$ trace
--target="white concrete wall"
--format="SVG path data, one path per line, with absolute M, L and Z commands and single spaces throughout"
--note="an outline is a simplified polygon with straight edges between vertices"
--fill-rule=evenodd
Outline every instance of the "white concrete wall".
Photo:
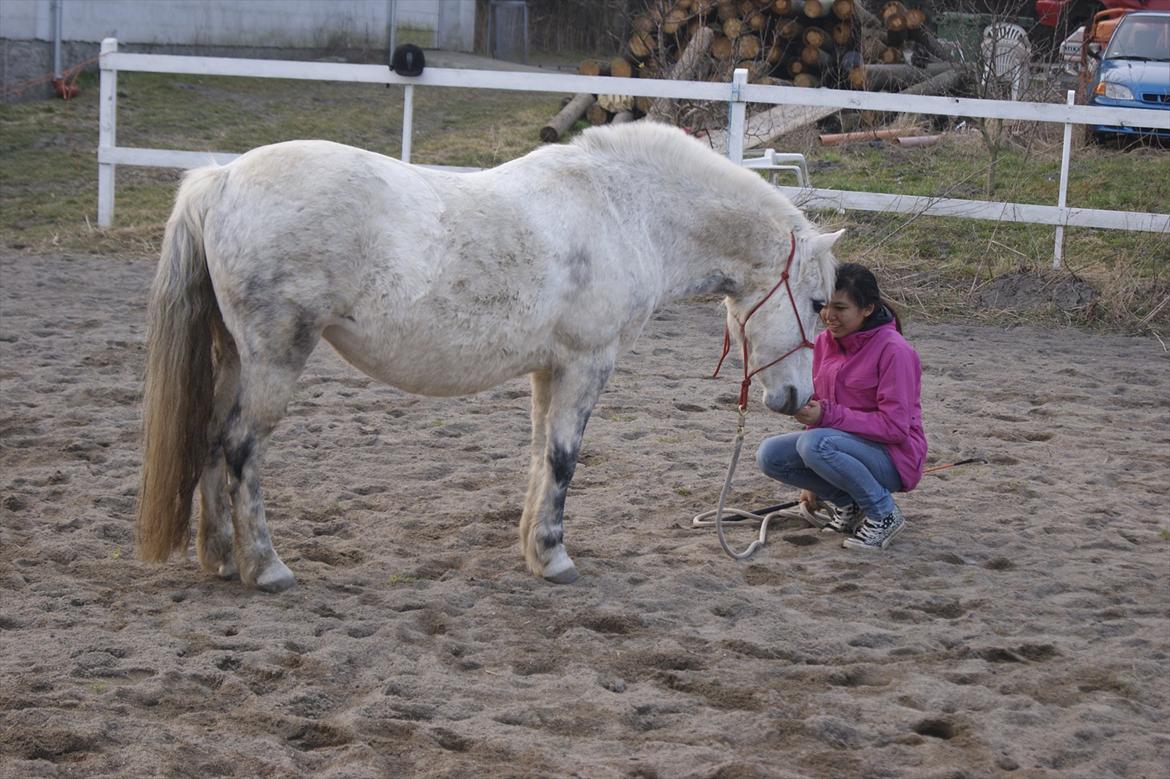
M 386 46 L 391 0 L 63 0 L 63 40 L 97 42 L 106 37 L 117 37 L 122 44 L 312 48 L 333 46 L 378 48 Z M 423 45 L 470 52 L 474 46 L 475 0 L 397 0 L 398 39 L 423 43 L 426 37 L 403 29 L 428 30 L 431 40 Z M 50 0 L 0 0 L 0 39 L 51 41 L 52 35 Z

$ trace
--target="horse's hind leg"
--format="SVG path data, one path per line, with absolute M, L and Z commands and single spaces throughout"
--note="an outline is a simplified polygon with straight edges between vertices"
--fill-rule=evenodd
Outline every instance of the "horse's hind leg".
M 216 382 L 212 415 L 209 430 L 209 459 L 199 483 L 201 506 L 196 545 L 199 560 L 203 568 L 226 579 L 234 578 L 239 573 L 235 559 L 232 510 L 229 498 L 227 464 L 224 452 L 224 435 L 229 414 L 238 400 L 240 385 L 240 370 L 239 357 L 228 337 L 219 338 L 216 367 Z
M 229 413 L 223 434 L 223 451 L 234 514 L 236 559 L 243 582 L 274 593 L 283 590 L 296 583 L 293 574 L 278 556 L 271 542 L 260 485 L 263 458 L 270 435 L 282 417 L 304 363 L 299 354 L 293 362 L 249 361 L 247 354 L 242 356 L 239 400 Z
M 539 475 L 532 479 L 521 530 L 526 562 L 532 572 L 556 583 L 570 583 L 578 578 L 578 573 L 564 546 L 563 514 L 567 491 L 575 470 L 585 428 L 593 407 L 612 370 L 613 359 L 592 359 L 558 369 L 549 376 L 547 390 L 547 411 L 545 415 L 545 447 Z M 534 423 L 539 400 L 536 381 L 534 380 Z

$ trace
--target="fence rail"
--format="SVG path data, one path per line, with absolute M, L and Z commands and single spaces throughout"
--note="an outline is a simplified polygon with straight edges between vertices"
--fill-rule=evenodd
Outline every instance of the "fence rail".
M 1170 129 L 1170 111 L 1073 105 L 1071 99 L 1065 104 L 1040 103 L 755 85 L 746 83 L 746 71 L 737 70 L 731 83 L 679 81 L 516 72 L 427 68 L 420 77 L 400 77 L 386 66 L 118 53 L 116 38 L 102 41 L 100 102 L 98 225 L 111 226 L 114 212 L 115 170 L 117 164 L 185 168 L 230 161 L 236 154 L 122 147 L 116 145 L 117 73 L 122 71 L 334 81 L 404 86 L 402 159 L 409 162 L 413 115 L 413 90 L 417 87 L 441 87 L 563 93 L 601 93 L 728 102 L 731 108 L 727 155 L 742 164 L 746 103 L 807 106 L 1058 123 L 1065 126 L 1058 206 L 899 195 L 885 193 L 781 187 L 795 202 L 813 208 L 827 207 L 885 212 L 922 214 L 1050 225 L 1057 227 L 1053 266 L 1061 265 L 1064 226 L 1170 233 L 1170 214 L 1070 208 L 1066 204 L 1072 126 L 1089 124 Z

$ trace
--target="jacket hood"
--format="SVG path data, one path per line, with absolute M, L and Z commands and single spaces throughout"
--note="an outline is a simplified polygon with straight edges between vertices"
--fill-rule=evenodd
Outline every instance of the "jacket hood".
M 893 313 L 887 306 L 883 304 L 878 307 L 874 312 L 863 321 L 859 331 L 865 331 L 873 329 L 885 324 L 895 321 Z

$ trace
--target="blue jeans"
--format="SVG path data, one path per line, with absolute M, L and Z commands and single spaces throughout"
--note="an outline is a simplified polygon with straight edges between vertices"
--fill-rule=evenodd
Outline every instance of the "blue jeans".
M 762 442 L 757 452 L 757 462 L 763 474 L 801 489 L 809 490 L 820 498 L 840 507 L 846 507 L 851 502 L 856 503 L 867 516 L 877 518 L 888 516 L 895 509 L 891 492 L 903 490 L 901 480 L 884 445 L 852 434 L 830 428 L 816 428 L 772 437 Z

